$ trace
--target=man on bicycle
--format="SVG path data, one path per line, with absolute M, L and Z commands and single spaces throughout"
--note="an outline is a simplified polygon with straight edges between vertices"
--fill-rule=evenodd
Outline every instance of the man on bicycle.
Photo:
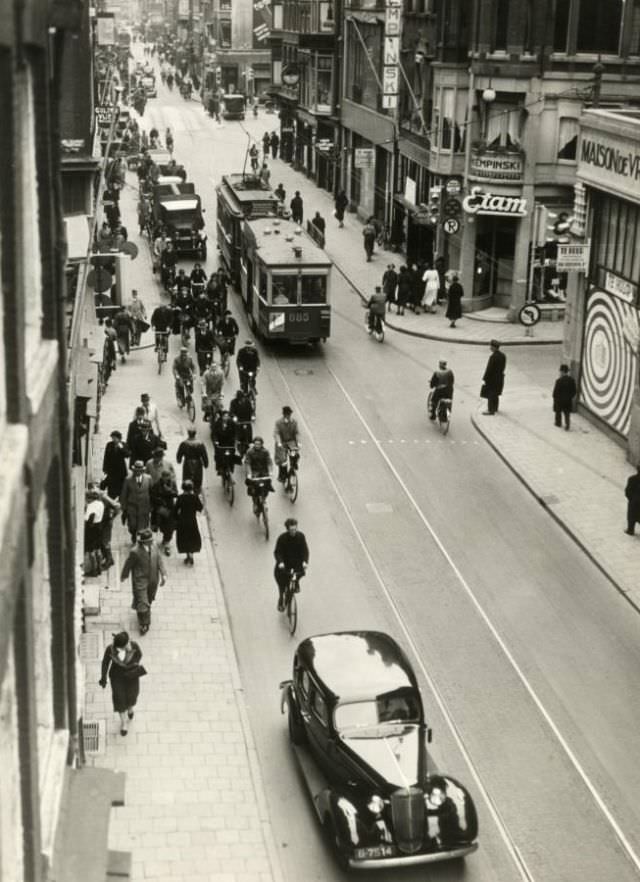
M 276 421 L 274 429 L 274 437 L 275 447 L 274 458 L 279 471 L 278 476 L 278 481 L 283 484 L 287 478 L 287 463 L 290 449 L 299 450 L 299 441 L 297 421 L 292 418 L 292 408 L 286 405 L 282 409 L 282 417 Z
M 207 275 L 206 273 L 199 263 L 195 263 L 192 271 L 190 275 L 190 282 L 194 295 L 204 291 L 207 280 Z M 193 291 L 194 285 L 196 290 Z
M 235 351 L 236 338 L 239 333 L 239 327 L 230 310 L 226 310 L 223 317 L 218 322 L 216 328 L 216 335 L 218 339 L 218 345 L 220 349 L 225 348 L 229 355 L 233 355 Z
M 203 375 L 208 365 L 213 359 L 213 352 L 215 345 L 215 337 L 212 331 L 208 327 L 207 322 L 205 318 L 200 318 L 195 333 L 195 347 L 197 360 L 200 374 Z
M 171 328 L 173 320 L 173 311 L 167 304 L 162 304 L 155 308 L 151 317 L 151 325 L 155 332 L 155 350 L 161 347 L 168 351 L 168 334 Z
M 446 398 L 451 400 L 453 398 L 454 384 L 454 375 L 451 369 L 448 368 L 446 360 L 440 360 L 438 370 L 433 373 L 430 382 L 430 387 L 433 391 L 431 395 L 431 399 L 429 419 L 435 420 L 439 401 Z
M 264 447 L 264 443 L 262 437 L 256 436 L 253 441 L 252 445 L 247 452 L 244 459 L 246 470 L 246 480 L 247 494 L 253 498 L 255 507 L 255 492 L 261 485 L 266 491 L 265 495 L 274 491 L 271 481 L 271 477 L 273 468 L 273 463 L 269 451 Z
M 223 410 L 217 420 L 212 424 L 211 431 L 211 435 L 214 446 L 214 460 L 217 474 L 221 475 L 225 466 L 228 467 L 232 476 L 237 459 L 236 446 L 236 437 L 237 429 L 236 424 L 232 421 L 231 416 L 228 410 Z
M 369 311 L 368 318 L 369 334 L 375 330 L 379 334 L 382 329 L 382 322 L 384 318 L 386 309 L 386 297 L 382 291 L 381 286 L 376 286 L 375 291 L 367 303 L 367 307 Z
M 278 537 L 274 550 L 275 564 L 274 575 L 278 588 L 279 595 L 277 608 L 281 612 L 284 608 L 284 593 L 289 581 L 292 570 L 296 573 L 299 581 L 305 574 L 309 560 L 309 551 L 305 535 L 298 528 L 298 521 L 294 518 L 287 518 L 284 524 L 286 531 Z
M 185 388 L 193 389 L 193 381 L 195 370 L 195 366 L 192 359 L 189 355 L 187 346 L 181 347 L 179 355 L 174 359 L 173 366 L 173 373 L 175 381 L 175 392 L 178 403 L 183 406 L 185 402 L 184 393 Z
M 240 389 L 230 403 L 229 409 L 232 418 L 237 427 L 236 439 L 241 446 L 240 450 L 246 449 L 252 441 L 252 428 L 253 412 L 250 400 L 244 391 Z
M 218 365 L 212 360 L 202 375 L 203 399 L 204 397 L 203 408 L 205 422 L 214 416 L 215 409 L 215 403 L 221 399 L 224 377 L 223 373 Z
M 255 383 L 260 364 L 260 357 L 253 341 L 249 339 L 245 341 L 245 345 L 239 349 L 236 359 L 236 363 L 238 371 L 240 384 L 241 388 L 246 391 L 248 388 L 249 378 L 249 374 L 253 374 Z

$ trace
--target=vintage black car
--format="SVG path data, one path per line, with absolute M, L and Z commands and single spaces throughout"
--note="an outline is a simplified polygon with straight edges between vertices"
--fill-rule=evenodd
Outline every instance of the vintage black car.
M 390 636 L 373 630 L 320 635 L 306 639 L 298 647 L 294 658 L 293 679 L 282 684 L 282 704 L 288 707 L 289 734 L 316 811 L 341 865 L 348 868 L 386 868 L 463 858 L 477 849 L 478 822 L 475 806 L 468 792 L 457 780 L 436 770 L 426 748 L 431 732 L 425 724 L 423 706 L 415 675 L 404 652 Z
M 194 185 L 189 183 L 158 184 L 153 187 L 153 213 L 154 225 L 164 227 L 179 256 L 186 254 L 194 254 L 200 260 L 205 260 L 207 253 L 207 237 L 204 231 L 205 224 L 200 196 L 195 193 Z

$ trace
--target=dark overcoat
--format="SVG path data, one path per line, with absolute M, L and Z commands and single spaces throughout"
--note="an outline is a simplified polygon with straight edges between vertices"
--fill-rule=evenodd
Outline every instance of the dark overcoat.
M 499 350 L 491 353 L 488 360 L 483 378 L 483 384 L 481 392 L 481 397 L 486 398 L 494 398 L 502 395 L 504 384 L 504 376 L 506 365 L 506 356 Z
M 201 550 L 201 537 L 198 526 L 196 513 L 202 510 L 203 506 L 199 497 L 192 493 L 183 493 L 178 498 L 175 505 L 176 529 L 176 541 L 178 553 L 192 554 Z
M 447 296 L 447 305 L 446 316 L 449 320 L 454 321 L 462 317 L 462 308 L 461 301 L 464 294 L 462 285 L 458 282 L 452 282 L 449 288 Z
M 130 532 L 137 532 L 149 526 L 151 503 L 150 499 L 151 479 L 148 474 L 143 474 L 140 487 L 135 476 L 131 475 L 124 481 L 120 498 L 122 511 L 126 516 L 126 521 Z
M 557 414 L 571 409 L 573 401 L 577 391 L 576 384 L 574 378 L 567 374 L 564 374 L 555 381 L 553 392 L 553 409 Z
M 109 677 L 112 693 L 113 708 L 115 712 L 122 713 L 135 706 L 139 693 L 139 677 L 128 678 L 126 672 L 140 663 L 143 654 L 138 644 L 132 640 L 131 648 L 125 655 L 124 661 L 119 660 L 113 645 L 108 646 L 103 657 L 101 672 L 101 678 L 103 682 Z
M 128 471 L 126 461 L 128 455 L 128 451 L 124 445 L 121 446 L 112 440 L 106 444 L 104 453 L 102 470 L 106 477 L 105 489 L 109 497 L 113 499 L 119 499 Z
M 625 490 L 625 495 L 628 501 L 628 513 L 630 517 L 634 517 L 638 520 L 640 520 L 640 474 L 635 474 L 628 479 Z

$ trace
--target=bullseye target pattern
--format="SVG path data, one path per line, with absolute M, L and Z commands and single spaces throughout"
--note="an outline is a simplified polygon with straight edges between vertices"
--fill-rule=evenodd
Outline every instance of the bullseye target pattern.
M 591 412 L 617 432 L 628 436 L 634 380 L 637 372 L 637 356 L 625 338 L 623 331 L 624 323 L 634 318 L 635 308 L 621 299 L 596 289 L 588 297 L 582 366 L 581 401 Z

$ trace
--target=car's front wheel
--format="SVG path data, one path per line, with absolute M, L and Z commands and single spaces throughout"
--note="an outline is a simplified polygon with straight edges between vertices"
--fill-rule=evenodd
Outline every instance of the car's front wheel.
M 335 859 L 340 868 L 344 870 L 349 870 L 349 856 L 338 833 L 335 821 L 329 814 L 326 814 L 323 823 L 323 830 L 327 843 L 331 849 Z

